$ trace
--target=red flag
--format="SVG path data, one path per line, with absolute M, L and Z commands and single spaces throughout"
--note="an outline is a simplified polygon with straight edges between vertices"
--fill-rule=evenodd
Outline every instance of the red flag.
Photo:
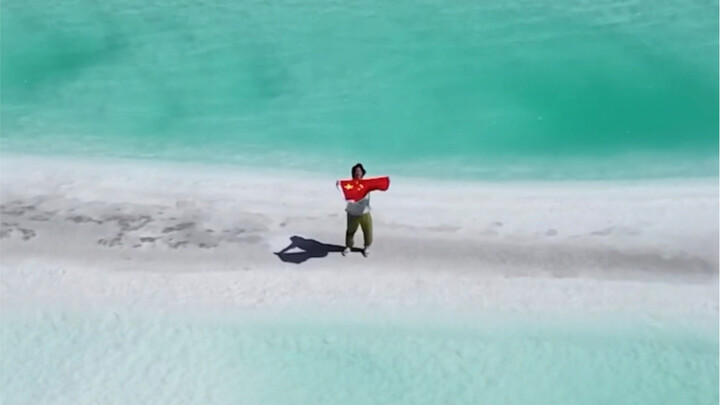
M 382 177 L 378 177 L 358 179 L 338 180 L 337 185 L 339 189 L 343 192 L 344 196 L 347 201 L 358 201 L 364 198 L 369 192 L 377 190 L 386 191 L 389 187 L 390 181 L 388 176 L 384 176 Z

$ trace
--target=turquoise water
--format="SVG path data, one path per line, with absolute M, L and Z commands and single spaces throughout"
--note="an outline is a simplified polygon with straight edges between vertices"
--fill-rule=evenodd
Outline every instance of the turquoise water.
M 113 2 L 40 0 L 3 0 L 1 25 L 2 151 L 92 157 L 105 156 L 309 169 L 338 172 L 361 160 L 381 172 L 479 178 L 608 178 L 718 175 L 718 3 L 713 1 L 511 1 L 383 1 L 285 0 L 280 2 L 175 0 L 162 2 L 127 0 Z
M 322 320 L 232 320 L 216 321 L 157 319 L 108 313 L 105 317 L 38 314 L 27 318 L 4 316 L 1 334 L 2 349 L 0 385 L 4 404 L 146 404 L 169 403 L 208 404 L 432 404 L 684 404 L 718 404 L 718 334 L 703 335 L 687 330 L 642 329 L 634 325 L 557 326 L 504 325 L 447 321 L 443 323 Z

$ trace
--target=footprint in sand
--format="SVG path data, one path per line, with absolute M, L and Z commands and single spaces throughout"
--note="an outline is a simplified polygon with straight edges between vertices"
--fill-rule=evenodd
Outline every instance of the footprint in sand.
M 172 227 L 167 227 L 162 230 L 162 233 L 167 233 L 185 230 L 186 229 L 191 228 L 195 226 L 195 222 L 184 222 Z
M 504 226 L 503 222 L 498 221 L 494 221 L 487 227 L 489 228 L 485 230 L 481 232 L 480 231 L 480 235 L 485 236 L 497 236 L 500 234 L 499 233 L 498 229 Z
M 595 236 L 608 236 L 613 234 L 622 235 L 636 235 L 640 234 L 640 230 L 628 227 L 613 226 L 611 227 L 605 228 L 591 233 L 590 235 Z
M 99 220 L 97 220 L 88 216 L 80 215 L 76 216 L 74 216 L 66 218 L 67 221 L 71 221 L 79 224 L 82 223 L 90 223 L 103 224 L 103 221 Z
M 16 223 L 2 223 L 0 227 L 0 238 L 3 239 L 12 237 L 17 234 L 22 240 L 26 241 L 36 237 L 36 233 L 33 229 L 22 228 Z
M 22 216 L 27 212 L 35 211 L 37 207 L 30 205 L 22 205 L 14 207 L 11 209 L 7 209 L 7 206 L 3 207 L 1 212 L 3 215 L 18 216 Z

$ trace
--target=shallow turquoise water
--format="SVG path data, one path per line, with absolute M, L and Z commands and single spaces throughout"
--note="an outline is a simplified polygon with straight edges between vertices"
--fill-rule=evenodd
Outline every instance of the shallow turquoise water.
M 106 156 L 310 169 L 343 173 L 356 161 L 366 162 L 377 172 L 494 179 L 515 178 L 614 178 L 718 175 L 718 2 L 575 0 L 501 3 L 486 1 L 310 1 L 254 2 L 177 0 L 162 2 L 127 0 L 112 2 L 40 0 L 35 1 L 7 0 L 1 6 L 2 151 L 94 157 Z
M 31 317 L 4 316 L 2 320 L 2 374 L 0 384 L 4 404 L 141 404 L 167 403 L 228 404 L 452 404 L 456 403 L 523 404 L 718 404 L 718 334 L 701 334 L 690 330 L 644 329 L 633 324 L 599 325 L 590 328 L 573 325 L 493 325 L 480 322 L 376 321 L 306 319 L 228 320 L 153 319 L 108 313 L 105 317 L 39 313 Z

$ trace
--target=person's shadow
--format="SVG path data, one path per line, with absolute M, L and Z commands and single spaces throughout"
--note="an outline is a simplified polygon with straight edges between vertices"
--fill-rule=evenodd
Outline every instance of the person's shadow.
M 313 239 L 307 239 L 296 235 L 289 238 L 291 243 L 279 252 L 275 253 L 281 261 L 291 263 L 300 264 L 312 258 L 320 258 L 327 257 L 330 252 L 342 252 L 345 248 L 339 245 L 325 244 Z M 295 248 L 301 249 L 301 252 L 287 252 Z

